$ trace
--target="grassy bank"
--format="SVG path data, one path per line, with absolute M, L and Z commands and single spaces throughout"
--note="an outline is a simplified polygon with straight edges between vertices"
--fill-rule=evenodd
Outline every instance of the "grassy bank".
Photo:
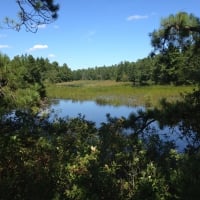
M 111 81 L 72 81 L 74 82 L 69 82 L 53 85 L 49 85 L 47 88 L 47 93 L 48 97 L 53 98 L 59 98 L 77 100 L 83 101 L 86 100 L 91 100 L 95 101 L 100 104 L 124 105 L 133 106 L 143 105 L 148 107 L 150 106 L 154 106 L 158 104 L 160 99 L 165 98 L 171 101 L 177 100 L 180 96 L 180 92 L 181 93 L 192 91 L 193 87 L 191 86 L 170 86 L 172 85 L 164 86 L 141 86 L 135 87 L 130 83 L 119 82 Z

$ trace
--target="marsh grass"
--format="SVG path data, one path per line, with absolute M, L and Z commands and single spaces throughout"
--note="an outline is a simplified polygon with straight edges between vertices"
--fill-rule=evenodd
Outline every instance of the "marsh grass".
M 56 98 L 76 100 L 82 101 L 87 100 L 91 100 L 95 101 L 99 104 L 125 105 L 130 106 L 142 106 L 151 107 L 157 105 L 162 98 L 165 98 L 170 101 L 174 101 L 180 98 L 180 93 L 190 92 L 195 87 L 191 86 L 174 86 L 170 85 L 164 86 L 134 86 L 130 83 L 125 82 L 105 81 L 72 81 L 74 82 L 69 82 L 52 85 L 47 86 L 47 93 L 48 97 L 52 98 Z

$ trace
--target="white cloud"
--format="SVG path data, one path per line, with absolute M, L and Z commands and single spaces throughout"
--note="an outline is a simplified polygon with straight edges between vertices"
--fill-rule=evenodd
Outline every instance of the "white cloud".
M 9 48 L 11 47 L 8 45 L 0 45 L 0 49 Z
M 33 51 L 37 50 L 46 49 L 48 48 L 48 45 L 37 44 L 35 45 L 29 49 L 29 51 Z
M 57 57 L 53 54 L 49 54 L 48 57 L 50 58 L 54 58 Z
M 38 25 L 39 30 L 40 29 L 43 29 L 47 27 L 47 25 L 45 24 L 42 24 Z
M 132 15 L 130 16 L 129 16 L 125 19 L 128 21 L 139 20 L 143 19 L 147 19 L 149 17 L 146 15 Z

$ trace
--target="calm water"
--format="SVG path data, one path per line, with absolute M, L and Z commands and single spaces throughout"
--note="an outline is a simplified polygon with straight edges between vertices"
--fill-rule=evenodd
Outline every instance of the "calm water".
M 108 113 L 113 117 L 127 117 L 133 112 L 137 112 L 137 111 L 145 108 L 141 107 L 137 107 L 119 106 L 104 105 L 100 105 L 93 101 L 82 101 L 84 102 L 68 100 L 60 99 L 58 99 L 53 101 L 50 108 L 54 110 L 53 118 L 55 114 L 56 115 L 61 118 L 66 117 L 78 117 L 79 114 L 84 115 L 87 120 L 95 122 L 98 127 L 102 122 L 106 122 L 106 114 L 108 114 Z

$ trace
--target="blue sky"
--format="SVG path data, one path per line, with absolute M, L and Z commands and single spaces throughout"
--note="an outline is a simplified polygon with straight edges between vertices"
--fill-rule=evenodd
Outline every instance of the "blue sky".
M 59 16 L 57 20 L 52 24 L 40 27 L 37 33 L 31 33 L 24 30 L 17 32 L 13 30 L 0 29 L 0 52 L 6 54 L 11 58 L 16 55 L 30 54 L 36 57 L 42 57 L 47 58 L 51 61 L 56 61 L 61 65 L 65 62 L 72 70 L 76 69 L 116 64 L 122 61 L 135 61 L 148 55 L 152 49 L 150 43 L 149 33 L 158 28 L 161 17 L 166 17 L 170 14 L 174 14 L 180 11 L 184 11 L 194 14 L 200 18 L 200 0 L 56 0 L 60 5 Z M 7 16 L 16 18 L 17 14 L 17 6 L 14 0 L 1 1 L 0 23 Z

